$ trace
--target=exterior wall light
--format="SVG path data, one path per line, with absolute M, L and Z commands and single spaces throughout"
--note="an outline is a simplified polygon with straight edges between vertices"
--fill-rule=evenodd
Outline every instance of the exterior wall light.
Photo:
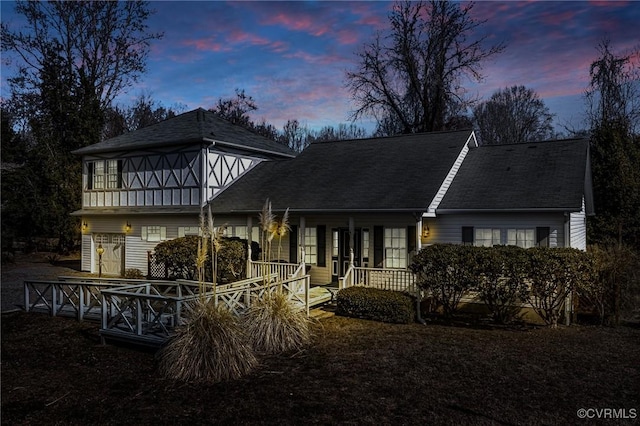
M 86 231 L 88 229 L 88 225 L 86 221 L 83 221 L 82 226 L 82 231 Z
M 102 270 L 102 257 L 105 251 L 102 245 L 103 244 L 99 244 L 96 250 L 97 254 L 98 254 L 99 264 L 99 278 L 101 278 Z
M 423 226 L 422 233 L 422 237 L 424 238 L 428 238 L 430 233 L 430 230 L 428 224 L 425 223 Z
M 125 232 L 128 233 L 131 231 L 132 227 L 129 221 L 127 221 L 124 230 L 125 228 Z

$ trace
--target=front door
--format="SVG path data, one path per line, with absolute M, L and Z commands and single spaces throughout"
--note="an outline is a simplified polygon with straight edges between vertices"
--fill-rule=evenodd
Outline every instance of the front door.
M 102 264 L 101 271 L 103 275 L 120 276 L 123 274 L 124 257 L 125 235 L 121 234 L 94 234 L 94 257 L 95 261 L 93 273 L 98 273 L 100 270 L 100 261 Z M 97 254 L 97 248 L 101 245 L 104 251 L 101 257 Z
M 333 230 L 332 234 L 333 240 L 332 273 L 333 282 L 337 282 L 338 278 L 344 276 L 344 275 L 348 269 L 350 260 L 350 234 L 348 228 L 339 228 Z M 361 254 L 361 229 L 355 229 L 353 239 L 354 263 L 355 266 L 360 266 Z

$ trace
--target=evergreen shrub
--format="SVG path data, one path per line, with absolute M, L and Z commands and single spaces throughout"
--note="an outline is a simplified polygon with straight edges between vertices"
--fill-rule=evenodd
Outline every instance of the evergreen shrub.
M 369 319 L 377 321 L 393 323 L 408 323 L 413 322 L 415 317 L 414 300 L 408 295 L 401 292 L 364 287 L 354 286 L 339 291 L 337 295 L 337 314 L 347 316 Z

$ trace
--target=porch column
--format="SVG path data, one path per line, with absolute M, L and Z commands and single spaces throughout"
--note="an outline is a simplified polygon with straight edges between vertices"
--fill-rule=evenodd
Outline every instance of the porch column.
M 353 217 L 349 217 L 348 223 L 349 229 L 349 248 L 350 258 L 349 256 L 350 267 L 354 267 L 354 249 L 355 243 L 354 245 L 355 229 L 354 221 Z
M 251 249 L 252 243 L 252 218 L 249 214 L 247 217 L 247 253 L 246 274 L 247 278 L 252 278 L 252 247 Z

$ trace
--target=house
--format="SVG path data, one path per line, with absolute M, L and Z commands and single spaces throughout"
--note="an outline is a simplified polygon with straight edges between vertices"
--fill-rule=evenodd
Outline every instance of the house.
M 413 254 L 426 244 L 441 243 L 566 247 L 586 248 L 586 216 L 593 213 L 588 140 L 575 139 L 497 146 L 478 146 L 473 130 L 416 134 L 379 138 L 314 143 L 296 157 L 284 147 L 237 128 L 200 109 L 174 119 L 76 151 L 83 156 L 84 182 L 83 209 L 75 213 L 83 218 L 83 270 L 96 271 L 95 249 L 100 243 L 115 252 L 108 272 L 117 273 L 119 268 L 137 268 L 146 273 L 147 254 L 159 241 L 197 232 L 199 208 L 209 202 L 217 224 L 226 226 L 227 235 L 260 241 L 258 216 L 268 198 L 277 216 L 289 208 L 291 232 L 272 246 L 271 259 L 309 265 L 312 284 L 336 282 L 352 265 L 368 268 L 407 268 Z
M 83 163 L 83 182 L 82 209 L 73 213 L 82 219 L 82 250 L 81 263 L 83 271 L 98 272 L 99 264 L 98 247 L 102 247 L 102 273 L 112 275 L 119 275 L 129 268 L 137 268 L 147 274 L 147 255 L 160 241 L 197 233 L 201 206 L 261 162 L 295 157 L 295 153 L 287 147 L 234 125 L 203 109 L 196 109 L 154 125 L 74 151 L 75 155 L 81 155 Z

